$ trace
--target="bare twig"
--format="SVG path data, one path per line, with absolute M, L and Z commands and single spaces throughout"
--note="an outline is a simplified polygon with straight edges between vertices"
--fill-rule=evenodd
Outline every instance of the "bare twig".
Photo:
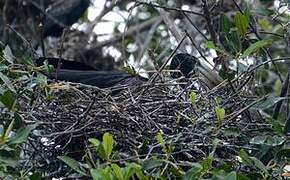
M 187 10 L 180 9 L 178 8 L 163 6 L 149 2 L 149 3 L 137 0 L 135 0 L 133 1 L 139 4 L 146 5 L 154 7 L 159 8 L 166 10 L 171 10 L 180 12 L 184 12 L 197 15 L 202 16 L 203 16 L 203 14 L 198 12 Z

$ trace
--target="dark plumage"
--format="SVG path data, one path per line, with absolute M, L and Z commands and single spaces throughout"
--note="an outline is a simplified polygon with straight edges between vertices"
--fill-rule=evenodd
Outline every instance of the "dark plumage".
M 96 69 L 90 66 L 79 62 L 66 60 L 62 59 L 61 58 L 60 64 L 60 68 L 62 69 L 79 70 L 96 70 Z M 57 68 L 58 62 L 59 62 L 59 58 L 49 58 L 41 57 L 35 60 L 36 67 L 37 66 L 43 66 L 45 61 L 47 61 L 48 64 L 54 66 L 52 67 Z
M 182 76 L 189 78 L 192 72 L 195 68 L 198 62 L 198 59 L 195 57 L 189 54 L 183 53 L 178 53 L 180 54 L 176 54 L 173 58 L 170 65 L 170 70 L 178 70 L 181 72 L 175 72 L 171 73 L 171 77 L 174 78 L 178 78 Z
M 86 84 L 94 86 L 101 88 L 107 88 L 112 87 L 116 85 L 123 85 L 137 82 L 135 83 L 146 81 L 147 79 L 136 75 L 132 75 L 127 73 L 122 72 L 106 71 L 99 71 L 87 65 L 78 62 L 61 59 L 60 69 L 57 74 L 57 79 L 67 81 Z M 46 60 L 48 64 L 53 66 L 56 70 L 59 58 L 47 58 L 41 57 L 35 60 L 36 66 L 43 66 Z M 55 73 L 47 75 L 51 78 L 55 78 Z
M 62 33 L 65 26 L 70 26 L 78 21 L 78 20 L 87 9 L 88 8 L 90 4 L 90 0 L 61 0 L 61 1 L 54 4 L 53 4 L 47 12 L 48 15 L 45 18 L 44 23 L 43 21 L 44 26 L 43 31 L 43 37 L 51 36 L 55 37 L 59 37 Z
M 123 85 L 128 84 L 126 85 L 145 82 L 149 79 L 147 79 L 137 75 L 132 75 L 124 72 L 104 71 L 99 71 L 87 65 L 78 62 L 61 59 L 60 69 L 57 74 L 57 79 L 62 80 L 86 84 L 94 86 L 101 88 L 107 88 L 112 87 L 116 85 Z M 170 67 L 171 70 L 180 70 L 181 73 L 177 72 L 171 74 L 172 78 L 177 78 L 181 76 L 189 77 L 197 62 L 196 58 L 188 54 L 178 54 L 173 57 Z M 42 66 L 45 60 L 48 64 L 53 65 L 56 69 L 58 62 L 58 58 L 46 58 L 42 57 L 35 60 L 36 66 Z M 55 73 L 48 75 L 52 78 L 55 78 Z

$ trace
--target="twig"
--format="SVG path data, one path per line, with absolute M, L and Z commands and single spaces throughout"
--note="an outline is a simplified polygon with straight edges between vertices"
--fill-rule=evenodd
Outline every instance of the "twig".
M 138 53 L 138 57 L 136 58 L 136 62 L 140 62 L 142 57 L 143 57 L 144 54 L 149 45 L 150 41 L 151 41 L 156 29 L 158 26 L 162 21 L 162 19 L 160 19 L 154 23 L 151 28 L 148 32 L 146 36 L 145 42 L 142 45 L 140 52 Z
M 203 15 L 207 23 L 208 30 L 215 45 L 217 45 L 217 35 L 214 29 L 213 24 L 211 17 L 211 12 L 210 12 L 208 7 L 207 0 L 202 0 L 203 4 Z
M 203 14 L 198 12 L 187 10 L 180 9 L 178 8 L 163 6 L 156 4 L 151 3 L 153 2 L 146 3 L 148 2 L 143 2 L 138 0 L 134 0 L 135 2 L 139 4 L 146 5 L 154 7 L 159 8 L 166 10 L 171 10 L 180 12 L 184 12 L 197 15 L 202 16 L 203 16 Z
M 32 46 L 32 45 L 21 33 L 17 31 L 12 27 L 10 25 L 6 25 L 8 28 L 12 30 L 15 34 L 21 38 L 24 43 L 28 46 L 31 51 L 32 56 L 34 57 L 38 54 L 37 53 Z
M 250 21 L 249 23 L 249 27 L 250 27 L 252 31 L 256 36 L 259 40 L 263 40 L 262 39 L 255 28 L 254 27 Z M 281 74 L 277 66 L 273 60 L 272 64 L 273 63 L 275 71 L 277 74 L 281 82 L 282 83 L 283 83 L 283 79 Z M 235 0 L 232 0 L 235 5 L 242 14 L 244 14 L 244 13 L 238 4 Z M 265 50 L 270 59 L 274 59 L 273 58 L 270 53 L 268 49 L 266 48 L 261 48 Z
M 280 96 L 281 97 L 286 97 L 288 91 L 289 83 L 289 76 L 290 76 L 289 72 L 288 72 L 285 80 L 281 89 Z M 277 119 L 281 108 L 283 103 L 283 100 L 282 100 L 278 102 L 275 107 L 274 110 L 272 117 L 272 118 L 276 120 Z
M 199 28 L 195 25 L 189 16 L 184 12 L 182 12 L 183 14 L 190 23 L 199 33 L 200 34 L 201 34 L 206 41 L 210 41 L 209 40 L 204 33 L 201 32 Z
M 124 33 L 121 33 L 113 35 L 113 38 L 100 42 L 92 47 L 93 48 L 99 48 L 113 44 L 119 41 L 121 41 L 123 36 L 126 37 L 131 36 L 138 31 L 143 31 L 151 27 L 156 21 L 160 21 L 161 17 L 156 17 L 149 19 L 149 20 L 128 29 L 129 30 Z

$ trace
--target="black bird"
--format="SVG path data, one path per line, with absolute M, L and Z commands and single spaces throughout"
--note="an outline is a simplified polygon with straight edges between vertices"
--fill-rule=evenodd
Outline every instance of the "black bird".
M 180 54 L 176 54 L 173 58 L 170 65 L 170 70 L 179 70 L 179 72 L 172 72 L 171 75 L 172 78 L 178 78 L 182 76 L 186 77 L 184 78 L 189 78 L 192 73 L 194 73 L 195 68 L 198 62 L 198 59 L 195 57 L 191 55 L 184 53 L 178 53 Z
M 124 72 L 104 71 L 99 71 L 94 68 L 79 62 L 61 59 L 60 63 L 60 67 L 57 73 L 57 79 L 67 81 L 85 84 L 95 86 L 101 88 L 107 88 L 112 87 L 116 85 L 124 85 L 136 82 L 146 82 L 146 78 L 136 75 L 132 75 Z M 43 66 L 46 60 L 48 65 L 52 65 L 56 69 L 57 69 L 59 58 L 47 58 L 41 57 L 35 60 L 36 66 Z M 55 78 L 56 76 L 55 72 L 47 75 L 51 78 Z
M 58 80 L 62 80 L 86 84 L 94 86 L 101 88 L 105 88 L 112 87 L 119 84 L 123 85 L 132 83 L 133 82 L 145 82 L 149 79 L 136 75 L 132 75 L 124 72 L 104 71 L 99 71 L 87 65 L 78 62 L 61 59 L 60 63 L 60 67 L 58 71 L 57 76 Z M 182 76 L 189 78 L 191 74 L 195 72 L 196 67 L 198 64 L 198 59 L 195 57 L 188 54 L 183 53 L 179 53 L 174 56 L 171 62 L 170 66 L 170 70 L 178 70 L 181 72 L 175 72 L 171 73 L 171 78 L 178 78 Z M 56 69 L 58 62 L 59 58 L 45 58 L 43 57 L 36 59 L 36 66 L 43 66 L 46 60 L 49 65 L 53 65 Z M 52 77 L 50 78 L 55 78 L 55 74 L 53 74 L 48 76 Z
M 49 9 L 43 23 L 44 24 L 43 31 L 43 36 L 44 38 L 48 36 L 58 37 L 61 36 L 64 28 L 70 26 L 78 21 L 78 20 L 83 14 L 86 11 L 90 4 L 90 0 L 60 0 L 53 4 Z
M 195 57 L 189 54 L 185 53 L 179 53 L 174 56 L 171 62 L 170 67 L 171 70 L 178 70 L 181 72 L 177 72 L 171 73 L 171 77 L 174 78 L 178 78 L 182 76 L 186 78 L 188 78 L 194 75 L 198 76 L 202 85 L 207 87 L 207 88 L 211 89 L 222 82 L 223 80 L 219 75 L 218 73 L 217 73 L 205 64 L 200 61 Z

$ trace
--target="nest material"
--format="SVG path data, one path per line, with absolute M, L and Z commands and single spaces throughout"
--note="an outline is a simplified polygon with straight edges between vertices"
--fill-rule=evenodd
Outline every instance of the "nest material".
M 251 130 L 259 128 L 268 128 L 267 124 L 260 124 L 256 118 L 254 123 L 250 118 L 245 115 L 246 111 L 239 111 L 245 107 L 246 98 L 241 98 L 226 85 L 218 87 L 210 91 L 196 90 L 193 85 L 199 83 L 192 79 L 185 85 L 180 85 L 171 81 L 159 82 L 118 87 L 124 90 L 110 89 L 104 90 L 84 85 L 70 83 L 54 86 L 58 91 L 52 101 L 48 101 L 39 90 L 33 110 L 25 119 L 36 120 L 40 124 L 37 131 L 26 145 L 31 150 L 26 152 L 27 156 L 31 159 L 30 163 L 35 167 L 46 170 L 58 169 L 54 164 L 62 164 L 56 160 L 56 156 L 66 154 L 78 160 L 85 154 L 89 138 L 100 138 L 106 132 L 113 134 L 115 141 L 115 149 L 121 159 L 147 158 L 151 156 L 163 153 L 155 138 L 158 132 L 161 132 L 168 145 L 174 146 L 173 158 L 177 161 L 183 161 L 196 162 L 207 156 L 212 150 L 212 142 L 216 138 L 221 140 L 216 152 L 216 159 L 232 159 L 241 148 L 249 148 L 248 143 L 249 138 L 256 135 Z M 226 109 L 227 117 L 222 123 L 218 123 L 214 109 L 218 106 L 216 98 L 220 98 L 220 105 Z M 197 97 L 196 102 L 192 105 L 187 94 L 192 90 L 196 91 Z M 110 92 L 114 92 L 113 97 Z

